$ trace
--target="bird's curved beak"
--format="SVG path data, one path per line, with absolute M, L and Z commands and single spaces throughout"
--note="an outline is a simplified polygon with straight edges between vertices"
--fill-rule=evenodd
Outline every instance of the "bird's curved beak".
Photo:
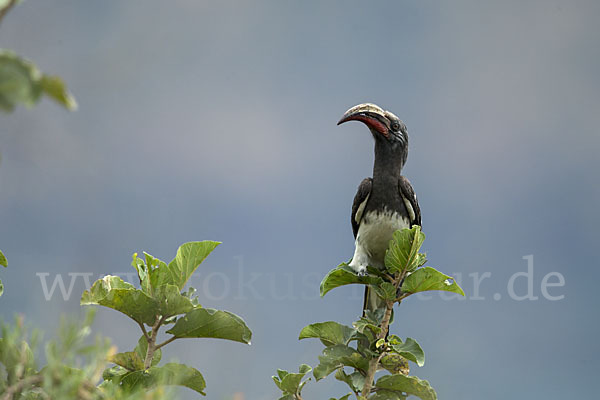
M 387 138 L 389 134 L 389 130 L 388 121 L 385 115 L 385 111 L 377 105 L 370 103 L 364 103 L 355 106 L 346 111 L 342 117 L 338 122 L 337 126 L 348 121 L 356 120 L 365 123 L 372 131 L 376 131 Z

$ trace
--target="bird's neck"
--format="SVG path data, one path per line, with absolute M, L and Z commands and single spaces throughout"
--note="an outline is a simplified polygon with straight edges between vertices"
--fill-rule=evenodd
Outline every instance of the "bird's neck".
M 402 168 L 406 159 L 405 150 L 396 148 L 397 149 L 392 148 L 389 144 L 376 141 L 375 148 L 375 155 L 373 173 L 373 177 L 374 181 L 387 181 L 389 180 L 397 182 L 401 175 Z

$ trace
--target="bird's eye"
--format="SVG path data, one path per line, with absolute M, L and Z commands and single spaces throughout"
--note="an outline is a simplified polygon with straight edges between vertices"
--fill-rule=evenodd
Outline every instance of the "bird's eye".
M 394 131 L 398 131 L 400 128 L 400 126 L 398 122 L 393 122 L 391 125 L 392 130 Z

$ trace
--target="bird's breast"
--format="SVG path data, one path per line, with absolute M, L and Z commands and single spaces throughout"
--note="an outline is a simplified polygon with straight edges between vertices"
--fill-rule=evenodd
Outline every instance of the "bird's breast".
M 373 210 L 366 212 L 360 224 L 356 240 L 357 247 L 361 247 L 369 256 L 369 265 L 380 268 L 384 267 L 384 261 L 385 253 L 389 245 L 389 242 L 392 238 L 394 231 L 409 227 L 409 220 L 398 212 L 385 209 L 383 210 Z

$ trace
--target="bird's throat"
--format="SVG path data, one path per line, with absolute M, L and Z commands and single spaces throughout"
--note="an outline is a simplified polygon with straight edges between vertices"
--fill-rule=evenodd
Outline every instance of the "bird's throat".
M 399 147 L 395 147 L 384 141 L 376 140 L 375 147 L 375 152 L 373 172 L 373 177 L 374 181 L 389 180 L 396 180 L 400 178 L 402 169 L 406 160 L 406 150 Z

